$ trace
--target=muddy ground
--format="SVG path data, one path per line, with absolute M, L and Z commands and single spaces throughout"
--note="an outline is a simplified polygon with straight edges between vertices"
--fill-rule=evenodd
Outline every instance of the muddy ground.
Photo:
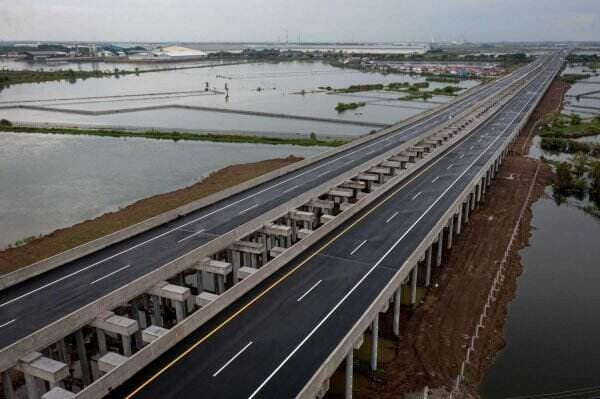
M 552 85 L 533 115 L 529 123 L 500 169 L 499 174 L 486 196 L 484 203 L 477 208 L 460 236 L 455 237 L 452 250 L 445 252 L 442 267 L 434 271 L 434 287 L 427 293 L 422 305 L 414 311 L 404 307 L 401 335 L 396 342 L 396 356 L 390 361 L 381 365 L 382 371 L 370 377 L 359 371 L 354 394 L 356 398 L 400 398 L 406 393 L 421 390 L 425 387 L 447 387 L 456 377 L 465 355 L 468 341 L 479 318 L 499 262 L 502 258 L 533 179 L 538 163 L 540 168 L 518 238 L 511 252 L 505 280 L 502 289 L 488 314 L 486 326 L 476 344 L 476 351 L 466 372 L 465 392 L 467 397 L 477 397 L 477 388 L 496 355 L 504 347 L 504 326 L 508 305 L 515 296 L 518 278 L 522 271 L 519 250 L 526 246 L 530 236 L 531 204 L 543 195 L 544 189 L 553 179 L 552 169 L 543 162 L 525 157 L 537 123 L 559 108 L 568 86 L 558 79 Z M 384 315 L 380 329 L 391 341 L 391 313 Z
M 211 174 L 206 178 L 186 188 L 140 200 L 118 211 L 105 214 L 97 218 L 83 222 L 67 228 L 57 230 L 50 234 L 22 246 L 5 250 L 0 252 L 0 275 L 5 274 L 38 261 L 119 230 L 165 212 L 194 201 L 287 165 L 301 160 L 302 158 L 291 156 L 284 159 L 275 159 L 245 164 L 229 166 Z

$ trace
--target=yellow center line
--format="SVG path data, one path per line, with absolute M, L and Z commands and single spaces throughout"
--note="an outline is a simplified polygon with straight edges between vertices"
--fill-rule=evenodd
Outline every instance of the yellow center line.
M 196 348 L 242 313 L 295 272 L 303 266 L 310 260 L 320 253 L 356 225 L 363 220 L 373 212 L 387 202 L 405 187 L 423 174 L 448 155 L 451 151 L 443 155 L 421 171 L 412 178 L 404 183 L 399 188 L 392 192 L 379 203 L 329 241 L 322 246 L 306 259 L 285 274 L 225 320 L 179 355 L 165 366 L 158 371 L 128 395 L 125 399 L 130 399 L 166 371 Z

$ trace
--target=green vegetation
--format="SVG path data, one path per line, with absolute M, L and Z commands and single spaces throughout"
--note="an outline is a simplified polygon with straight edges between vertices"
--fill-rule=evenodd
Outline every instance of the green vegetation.
M 10 70 L 6 69 L 0 70 L 0 90 L 14 84 L 33 83 L 37 82 L 60 81 L 66 81 L 73 83 L 78 79 L 97 78 L 111 76 L 119 77 L 121 75 L 134 74 L 138 74 L 140 70 L 128 71 L 120 70 L 116 68 L 112 71 L 75 71 L 71 69 L 67 70 L 43 71 L 45 70 Z
M 383 90 L 384 86 L 383 84 L 364 84 L 362 85 L 351 85 L 350 87 L 343 89 L 336 89 L 335 91 L 339 93 L 352 93 L 368 91 L 375 90 Z
M 542 126 L 539 135 L 543 138 L 560 138 L 573 139 L 583 137 L 599 135 L 600 133 L 600 117 L 596 117 L 588 121 L 582 121 L 580 116 L 576 114 L 569 115 L 571 116 L 558 115 L 549 123 Z
M 457 77 L 451 76 L 434 75 L 426 77 L 426 81 L 429 82 L 450 83 L 454 83 L 456 84 L 460 83 L 460 79 Z
M 432 91 L 432 93 L 436 95 L 457 96 L 457 93 L 464 89 L 463 88 L 456 86 L 446 86 L 443 88 L 437 88 Z
M 398 100 L 408 101 L 421 100 L 425 101 L 433 97 L 433 96 L 430 92 L 424 91 L 426 92 L 421 92 L 417 91 L 415 92 L 402 97 L 398 98 Z
M 109 137 L 126 137 L 156 139 L 177 141 L 179 140 L 202 141 L 233 143 L 245 143 L 279 145 L 317 146 L 338 147 L 349 142 L 345 140 L 320 140 L 313 134 L 308 138 L 283 138 L 262 136 L 244 135 L 210 134 L 212 133 L 191 133 L 174 131 L 170 132 L 146 131 L 140 132 L 136 131 L 97 129 L 52 128 L 10 126 L 0 126 L 0 132 L 33 133 L 61 134 L 94 136 Z
M 7 127 L 13 126 L 12 125 L 12 124 L 9 120 L 5 119 L 1 119 L 0 122 L 0 126 Z
M 350 103 L 338 103 L 335 108 L 335 110 L 339 113 L 349 110 L 356 109 L 364 106 L 367 104 L 364 102 L 354 102 Z
M 600 144 L 580 142 L 571 139 L 548 137 L 543 137 L 541 143 L 541 149 L 557 153 L 566 153 L 570 154 L 583 153 L 595 157 L 600 157 Z
M 567 83 L 572 84 L 578 81 L 578 80 L 582 80 L 590 78 L 592 76 L 589 74 L 562 74 L 561 79 Z

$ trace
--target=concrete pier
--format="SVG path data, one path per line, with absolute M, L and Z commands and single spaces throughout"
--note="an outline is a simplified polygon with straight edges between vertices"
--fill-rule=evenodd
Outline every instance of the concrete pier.
M 346 357 L 345 362 L 345 399 L 352 399 L 353 381 L 353 349 L 351 349 Z
M 416 307 L 417 289 L 418 270 L 418 266 L 416 263 L 413 267 L 411 274 L 411 283 L 410 302 L 413 307 Z
M 77 350 L 80 364 L 82 376 L 82 381 L 84 385 L 89 385 L 92 381 L 89 361 L 85 344 L 85 339 L 83 334 L 83 330 L 80 328 L 74 333 L 76 341 Z
M 160 282 L 150 289 L 149 294 L 171 301 L 176 311 L 176 318 L 178 323 L 184 319 L 186 315 L 185 304 L 191 295 L 190 289 L 186 287 L 171 284 L 166 281 Z
M 443 229 L 438 235 L 437 248 L 436 265 L 437 267 L 441 266 L 442 260 L 443 240 Z
M 40 379 L 49 383 L 50 388 L 62 385 L 62 380 L 69 376 L 69 369 L 66 364 L 46 357 L 38 352 L 33 352 L 20 359 L 19 363 L 17 367 L 24 373 L 29 399 L 40 398 L 39 386 L 36 379 Z
M 197 274 L 198 286 L 198 292 L 206 291 L 210 291 L 220 295 L 225 291 L 225 283 L 229 275 L 233 273 L 232 281 L 236 284 L 239 279 L 236 272 L 235 274 L 231 263 L 214 260 L 210 258 L 203 258 L 194 268 Z
M 76 394 L 60 387 L 54 387 L 49 391 L 42 396 L 42 399 L 72 399 L 76 397 Z
M 400 336 L 399 335 L 400 325 L 401 300 L 402 296 L 402 283 L 394 293 L 393 319 L 393 332 L 396 337 Z
M 6 370 L 1 373 L 2 375 L 3 393 L 5 398 L 8 399 L 14 399 L 15 397 L 14 395 L 14 391 L 12 379 L 10 374 L 10 370 Z
M 131 356 L 132 352 L 131 341 L 131 336 L 139 330 L 138 321 L 125 317 L 116 315 L 112 312 L 106 312 L 102 314 L 91 323 L 91 326 L 103 331 L 102 333 L 98 335 L 100 350 L 101 355 L 107 351 L 104 331 L 114 334 L 119 335 L 121 338 L 123 353 L 126 356 Z M 104 342 L 100 342 L 101 336 Z
M 98 359 L 98 368 L 102 373 L 106 373 L 117 367 L 118 367 L 125 363 L 128 359 L 128 357 L 112 352 L 108 352 Z
M 378 343 L 379 321 L 379 312 L 377 312 L 371 326 L 371 357 L 370 366 L 372 371 L 377 371 L 378 355 Z
M 450 218 L 448 225 L 448 234 L 447 245 L 447 249 L 451 249 L 452 248 L 452 244 L 454 231 L 454 216 L 453 214 Z
M 425 284 L 424 282 L 425 287 L 429 287 L 430 286 L 431 278 L 431 272 L 432 256 L 433 248 L 431 244 L 427 249 L 426 253 L 425 266 L 426 266 L 425 279 Z
M 142 331 L 142 341 L 148 344 L 159 338 L 169 332 L 167 331 L 170 331 L 166 329 L 158 326 L 152 325 Z

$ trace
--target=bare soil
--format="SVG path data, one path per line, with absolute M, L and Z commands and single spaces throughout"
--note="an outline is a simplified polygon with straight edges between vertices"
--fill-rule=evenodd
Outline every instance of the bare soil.
M 229 166 L 213 173 L 204 179 L 188 187 L 167 193 L 158 195 L 138 201 L 124 208 L 72 226 L 67 228 L 60 229 L 40 238 L 34 240 L 25 245 L 0 251 L 0 275 L 5 274 L 20 268 L 117 231 L 152 217 L 241 183 L 290 164 L 302 160 L 302 158 L 291 156 L 284 159 L 275 159 L 245 164 Z
M 550 167 L 541 161 L 525 157 L 528 151 L 531 139 L 535 134 L 538 124 L 560 108 L 563 96 L 569 86 L 557 79 L 552 85 L 503 164 L 482 205 L 475 210 L 460 236 L 455 237 L 453 248 L 445 253 L 442 267 L 434 271 L 433 288 L 429 290 L 422 303 L 416 310 L 404 310 L 401 335 L 397 342 L 396 358 L 383 366 L 384 371 L 373 378 L 358 378 L 355 387 L 355 398 L 399 398 L 404 394 L 421 390 L 426 386 L 432 388 L 449 387 L 465 357 L 469 339 L 479 318 L 499 262 L 502 258 L 539 163 L 540 168 L 516 244 L 512 249 L 503 286 L 490 310 L 483 330 L 475 346 L 476 350 L 466 371 L 466 397 L 478 397 L 477 388 L 496 355 L 504 346 L 504 328 L 508 304 L 513 300 L 522 266 L 519 251 L 527 245 L 530 237 L 531 205 L 542 196 L 545 188 L 554 178 Z M 385 314 L 381 330 L 391 339 L 391 314 Z

